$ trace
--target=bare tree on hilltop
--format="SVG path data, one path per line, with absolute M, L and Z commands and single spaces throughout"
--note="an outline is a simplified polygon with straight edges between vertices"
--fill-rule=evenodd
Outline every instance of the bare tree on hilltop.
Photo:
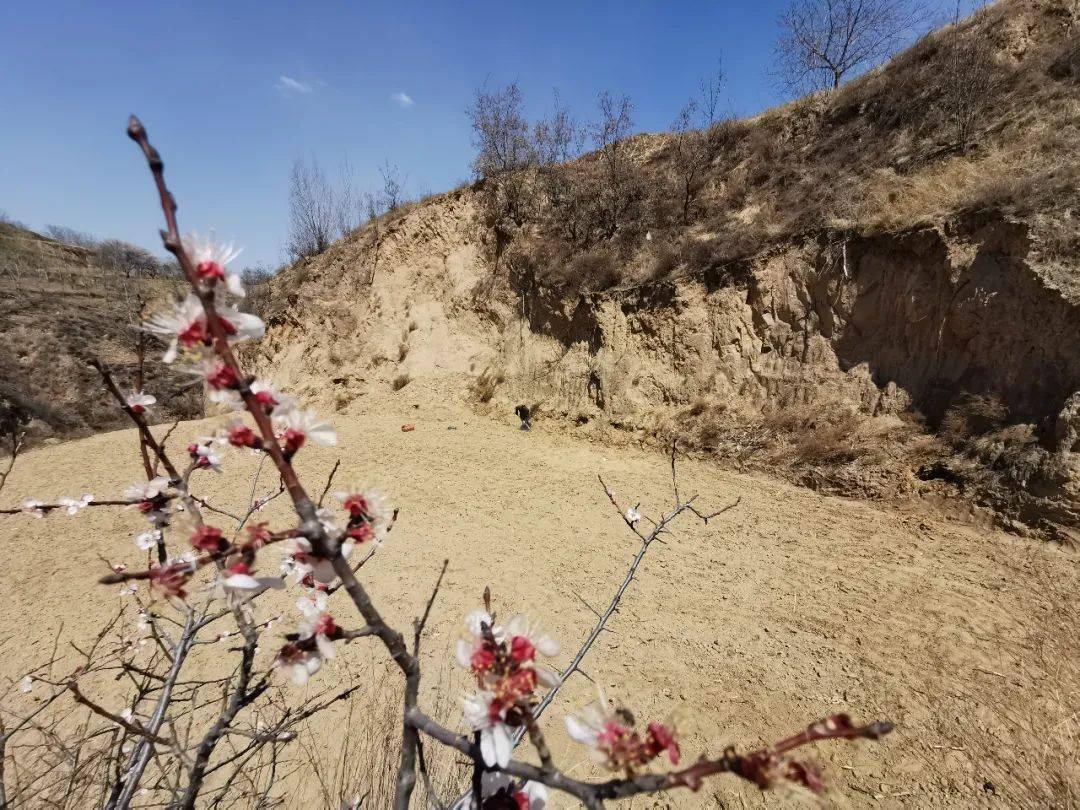
M 328 247 L 333 240 L 335 231 L 335 207 L 333 190 L 328 179 L 316 160 L 313 156 L 310 163 L 300 158 L 294 162 L 290 178 L 290 227 L 287 249 L 290 259 L 294 261 L 304 257 L 320 253 Z
M 954 41 L 943 72 L 942 97 L 941 102 L 952 129 L 953 144 L 962 154 L 968 150 L 979 113 L 987 104 L 998 85 L 999 75 L 992 44 L 983 36 L 975 36 L 967 31 L 967 35 Z M 960 8 L 957 2 L 953 25 L 958 25 L 960 17 Z
M 380 176 L 382 180 L 382 188 L 380 201 L 382 209 L 387 212 L 397 210 L 406 200 L 404 194 L 404 186 L 406 178 L 401 172 L 398 166 L 386 159 L 379 168 Z
M 853 72 L 870 66 L 892 55 L 902 43 L 905 35 L 912 31 L 926 16 L 920 0 L 793 0 L 779 16 L 780 34 L 776 46 L 776 73 L 778 81 L 792 92 L 838 87 L 844 78 Z
M 484 179 L 527 167 L 536 161 L 530 138 L 529 125 L 522 112 L 522 94 L 516 82 L 495 90 L 477 89 L 473 103 L 466 110 L 474 133 L 473 144 L 478 151 L 472 166 L 475 174 L 478 178 Z
M 644 190 L 637 168 L 625 144 L 626 139 L 632 134 L 633 120 L 633 103 L 627 94 L 615 99 L 606 90 L 597 96 L 600 120 L 592 125 L 590 129 L 594 144 L 599 152 L 602 169 L 599 188 L 603 212 L 602 227 L 607 237 L 614 235 L 621 225 L 636 218 L 633 209 L 643 196 Z

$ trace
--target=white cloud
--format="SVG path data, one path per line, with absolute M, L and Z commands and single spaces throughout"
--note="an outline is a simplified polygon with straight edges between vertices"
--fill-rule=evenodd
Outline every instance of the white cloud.
M 391 100 L 403 108 L 408 108 L 414 106 L 415 102 L 410 96 L 403 92 L 398 92 L 391 95 Z
M 275 85 L 279 92 L 286 96 L 290 96 L 296 94 L 307 94 L 312 92 L 314 88 L 312 84 L 303 82 L 288 76 L 281 75 Z

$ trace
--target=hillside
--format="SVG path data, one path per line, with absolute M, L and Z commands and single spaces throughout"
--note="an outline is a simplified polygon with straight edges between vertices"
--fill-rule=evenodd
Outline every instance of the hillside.
M 406 402 L 417 383 L 506 418 L 518 402 L 538 406 L 541 430 L 567 429 L 609 442 L 667 442 L 674 436 L 723 464 L 769 470 L 823 491 L 883 498 L 923 496 L 979 521 L 991 510 L 1009 529 L 1076 538 L 1080 457 L 1059 445 L 1065 401 L 1080 388 L 1080 279 L 1076 148 L 1080 143 L 1080 42 L 1072 4 L 1050 0 L 1003 0 L 955 26 L 936 31 L 893 60 L 831 94 L 812 96 L 746 120 L 722 122 L 701 135 L 708 165 L 690 217 L 678 207 L 678 137 L 638 135 L 618 147 L 631 158 L 619 218 L 609 220 L 603 168 L 613 152 L 591 153 L 569 164 L 498 177 L 395 211 L 279 275 L 272 284 L 270 328 L 262 359 L 287 385 L 340 410 L 377 389 L 393 389 Z M 982 88 L 958 143 L 949 87 L 962 79 Z M 975 45 L 989 47 L 977 76 L 968 68 Z
M 98 373 L 87 365 L 90 360 L 99 359 L 111 366 L 121 387 L 132 388 L 138 369 L 138 335 L 131 327 L 138 322 L 139 309 L 168 296 L 177 285 L 168 278 L 136 275 L 108 261 L 95 250 L 62 243 L 0 221 L 0 399 L 13 402 L 30 415 L 29 437 L 32 441 L 86 434 L 89 430 L 120 426 L 126 418 L 104 394 Z M 146 389 L 160 400 L 153 416 L 160 421 L 202 414 L 199 391 L 175 392 L 182 380 L 161 362 L 156 346 L 145 354 Z

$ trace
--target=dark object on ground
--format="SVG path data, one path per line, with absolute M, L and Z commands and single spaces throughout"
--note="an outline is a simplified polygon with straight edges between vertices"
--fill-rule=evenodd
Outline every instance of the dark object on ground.
M 529 430 L 531 426 L 531 411 L 529 407 L 525 405 L 519 405 L 515 407 L 514 411 L 521 421 L 521 430 Z
M 962 489 L 964 482 L 963 477 L 949 467 L 946 463 L 936 460 L 933 464 L 921 466 L 917 471 L 917 475 L 920 480 L 927 481 L 938 479 L 957 485 Z

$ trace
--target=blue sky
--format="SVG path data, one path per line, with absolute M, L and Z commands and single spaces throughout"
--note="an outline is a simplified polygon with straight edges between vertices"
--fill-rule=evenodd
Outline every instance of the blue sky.
M 159 250 L 156 234 L 160 221 L 145 166 L 123 132 L 128 113 L 138 113 L 164 157 L 183 230 L 211 230 L 246 247 L 240 263 L 279 264 L 286 233 L 288 176 L 293 159 L 314 154 L 332 173 L 347 156 L 363 189 L 377 185 L 378 165 L 387 157 L 407 173 L 410 193 L 444 190 L 467 178 L 472 153 L 465 109 L 477 85 L 519 81 L 530 115 L 545 112 L 555 87 L 579 117 L 590 116 L 600 89 L 633 96 L 636 130 L 662 130 L 723 58 L 726 110 L 742 116 L 781 101 L 766 76 L 782 0 L 754 2 L 508 2 L 224 2 L 66 2 L 13 0 L 5 9 L 0 42 L 0 209 L 36 228 L 55 222 Z

